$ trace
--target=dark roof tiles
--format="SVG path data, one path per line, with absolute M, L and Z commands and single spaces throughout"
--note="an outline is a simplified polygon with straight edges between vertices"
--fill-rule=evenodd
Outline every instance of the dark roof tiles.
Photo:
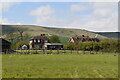
M 71 38 L 76 42 L 81 41 L 90 41 L 99 42 L 99 39 L 95 38 L 91 38 L 87 36 L 86 38 L 85 36 L 83 37 L 78 36 L 76 37 L 77 36 Z

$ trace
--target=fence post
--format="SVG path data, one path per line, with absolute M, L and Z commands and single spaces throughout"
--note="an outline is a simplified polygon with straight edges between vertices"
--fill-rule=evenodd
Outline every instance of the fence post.
M 45 50 L 43 48 L 43 54 L 45 54 Z
M 21 50 L 21 55 L 22 53 L 22 48 Z
M 28 54 L 27 48 L 26 50 L 26 54 Z
M 39 54 L 37 52 L 37 48 L 36 50 L 36 54 Z
M 71 53 L 72 55 L 72 51 L 71 49 Z
M 97 55 L 97 50 L 96 53 Z
M 11 54 L 9 52 L 9 49 L 7 49 L 7 54 Z
M 57 50 L 57 54 L 59 54 L 59 50 Z
M 64 52 L 65 54 L 65 50 L 64 48 Z
M 30 54 L 30 49 L 28 49 L 28 53 Z
M 83 52 L 85 55 L 85 50 Z
M 6 50 L 6 54 L 9 54 L 7 52 L 7 48 Z
M 90 49 L 90 53 L 91 55 L 91 51 Z
M 52 53 L 52 48 L 50 51 L 51 55 Z
M 77 48 L 77 54 L 79 54 L 78 50 L 79 51 Z
M 18 51 L 15 49 L 16 54 L 18 54 Z

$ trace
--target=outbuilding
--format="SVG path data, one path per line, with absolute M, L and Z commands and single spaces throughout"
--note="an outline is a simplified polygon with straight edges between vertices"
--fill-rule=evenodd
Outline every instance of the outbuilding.
M 63 49 L 63 44 L 59 43 L 45 43 L 44 45 L 45 49 L 52 50 L 59 50 Z

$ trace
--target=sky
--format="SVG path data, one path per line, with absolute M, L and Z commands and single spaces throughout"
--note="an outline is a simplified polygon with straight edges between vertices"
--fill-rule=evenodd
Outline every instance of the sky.
M 116 2 L 1 2 L 2 6 L 0 6 L 0 15 L 3 15 L 1 16 L 0 17 L 0 24 L 20 25 L 34 25 L 51 27 L 62 28 L 68 28 L 83 29 L 96 32 L 114 32 L 118 31 L 118 3 Z

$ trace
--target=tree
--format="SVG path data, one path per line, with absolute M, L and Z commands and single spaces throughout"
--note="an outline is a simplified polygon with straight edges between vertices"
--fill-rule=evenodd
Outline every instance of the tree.
M 5 38 L 11 42 L 12 44 L 14 39 L 14 34 L 10 32 L 11 33 L 7 34 Z
M 53 43 L 60 43 L 59 37 L 56 35 L 54 35 L 50 37 L 50 42 Z
M 75 44 L 72 42 L 68 42 L 67 44 L 67 48 L 70 49 L 75 49 Z
M 6 34 L 5 38 L 8 40 L 13 44 L 18 38 L 18 34 L 11 32 L 8 34 Z
M 83 42 L 79 41 L 81 42 L 78 42 L 77 46 L 76 44 L 76 49 L 79 50 L 83 50 Z
M 64 44 L 63 48 L 66 49 L 68 49 L 68 46 Z
M 103 40 L 99 42 L 99 45 L 102 51 L 110 51 L 110 44 L 108 40 Z
M 120 48 L 120 41 L 118 40 L 111 40 L 109 41 L 110 45 L 109 49 L 110 48 L 109 50 L 113 52 L 120 52 L 119 50 Z
M 21 42 L 17 42 L 15 46 L 17 48 L 15 49 L 19 49 L 24 45 L 30 46 L 29 45 L 29 43 L 25 41 L 19 41 Z
M 17 30 L 20 36 L 20 39 L 23 40 L 23 36 L 24 30 L 20 28 L 17 28 Z
M 99 51 L 101 49 L 98 42 L 94 42 L 93 45 L 93 51 Z

